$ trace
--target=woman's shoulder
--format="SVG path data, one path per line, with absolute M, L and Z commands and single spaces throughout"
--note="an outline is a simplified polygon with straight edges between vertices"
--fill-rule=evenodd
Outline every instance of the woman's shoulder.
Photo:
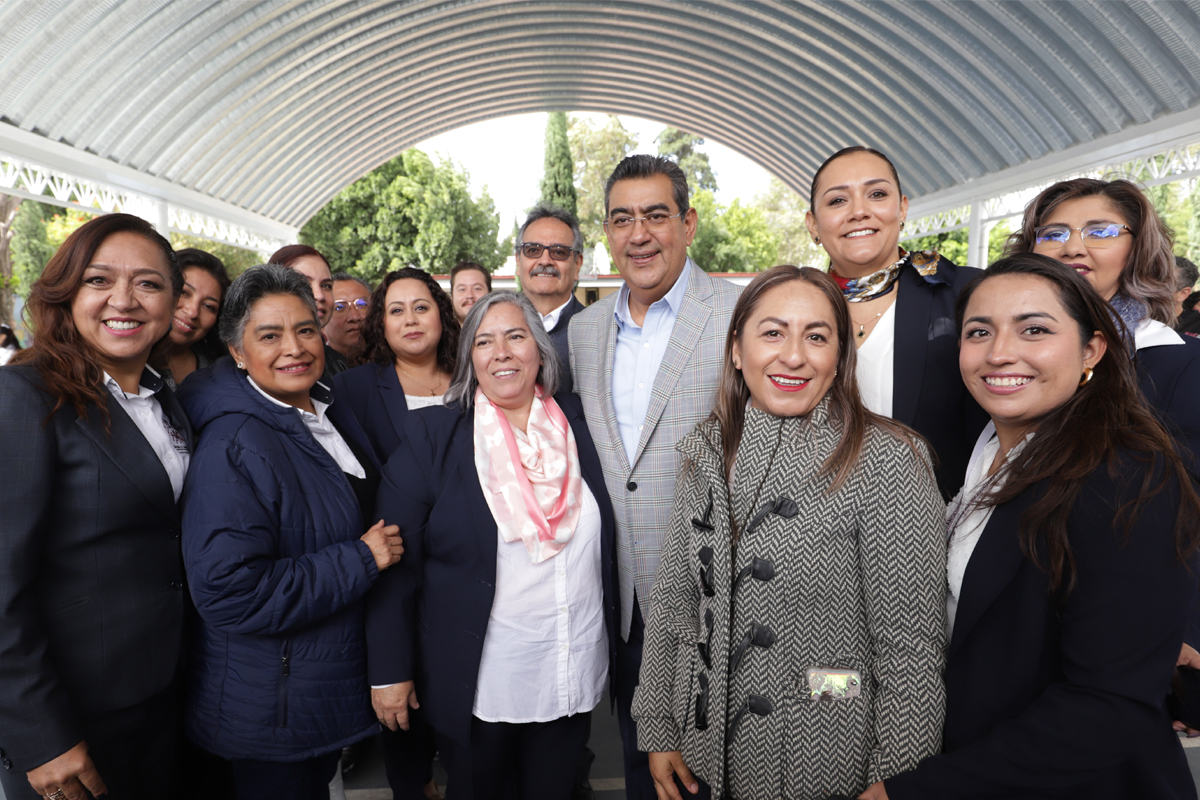
M 359 388 L 370 386 L 375 384 L 382 370 L 382 366 L 371 361 L 348 369 L 335 374 L 332 379 L 335 390 L 343 386 L 350 386 Z
M 44 397 L 48 395 L 39 372 L 33 364 L 26 363 L 17 365 L 10 364 L 0 367 L 0 391 L 9 394 L 39 394 Z

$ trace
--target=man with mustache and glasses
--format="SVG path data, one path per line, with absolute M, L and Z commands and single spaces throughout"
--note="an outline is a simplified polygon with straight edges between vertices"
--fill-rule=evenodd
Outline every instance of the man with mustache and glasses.
M 568 327 L 570 319 L 585 307 L 573 294 L 582 264 L 583 239 L 577 219 L 571 212 L 539 205 L 533 209 L 518 233 L 516 246 L 516 269 L 522 291 L 531 301 L 538 312 L 559 356 L 561 366 L 560 389 L 573 391 L 568 354 Z

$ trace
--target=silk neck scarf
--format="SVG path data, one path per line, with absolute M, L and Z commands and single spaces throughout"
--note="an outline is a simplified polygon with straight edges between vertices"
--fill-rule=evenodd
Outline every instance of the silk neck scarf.
M 831 269 L 829 273 L 838 284 L 842 290 L 847 302 L 855 303 L 874 299 L 885 295 L 891 291 L 902 268 L 908 260 L 908 253 L 900 248 L 900 259 L 891 265 L 868 275 L 858 278 L 845 278 L 839 275 Z
M 475 464 L 483 494 L 503 539 L 507 543 L 522 541 L 534 564 L 552 558 L 566 546 L 574 535 L 582 511 L 582 481 L 576 442 L 567 419 L 552 397 L 546 397 L 539 386 L 530 410 L 525 435 L 513 430 L 506 416 L 478 389 L 476 393 L 474 407 L 474 444 Z

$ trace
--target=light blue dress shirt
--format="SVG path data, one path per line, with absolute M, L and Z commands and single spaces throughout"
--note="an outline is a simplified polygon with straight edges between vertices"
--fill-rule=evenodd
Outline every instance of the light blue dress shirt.
M 673 286 L 664 297 L 650 306 L 645 315 L 642 327 L 634 322 L 629 311 L 629 288 L 623 283 L 614 311 L 617 326 L 612 375 L 612 395 L 618 427 L 628 462 L 632 467 L 648 410 L 655 378 L 667 349 L 675 322 L 680 311 L 694 264 L 688 257 L 683 270 Z

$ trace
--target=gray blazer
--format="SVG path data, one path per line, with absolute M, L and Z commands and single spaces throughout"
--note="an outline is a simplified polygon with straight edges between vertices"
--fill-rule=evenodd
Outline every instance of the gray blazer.
M 689 283 L 667 349 L 654 382 L 650 404 L 633 465 L 629 463 L 618 430 L 612 396 L 612 368 L 617 329 L 614 313 L 619 292 L 612 294 L 575 315 L 569 327 L 569 357 L 575 392 L 582 400 L 588 426 L 599 455 L 616 520 L 621 636 L 628 638 L 635 595 L 645 616 L 650 612 L 651 591 L 670 514 L 681 460 L 674 446 L 712 411 L 715 391 L 724 360 L 724 346 L 731 315 L 741 288 L 710 276 L 692 263 Z
M 856 470 L 835 494 L 826 493 L 833 478 L 820 472 L 840 440 L 840 428 L 830 422 L 824 401 L 805 418 L 778 418 L 749 408 L 730 494 L 724 478 L 719 424 L 708 421 L 679 444 L 686 460 L 654 590 L 653 613 L 648 617 L 640 680 L 632 705 L 640 750 L 679 751 L 694 774 L 708 782 L 715 797 L 821 800 L 832 794 L 856 796 L 869 784 L 915 766 L 923 758 L 939 752 L 944 718 L 945 572 L 944 506 L 924 447 L 920 455 L 891 434 L 869 429 Z M 838 697 L 838 670 L 848 680 L 848 669 L 857 672 L 851 694 Z M 819 689 L 830 689 L 827 700 L 810 697 L 810 669 Z M 734 547 L 730 529 L 731 507 L 741 533 Z
M 111 435 L 96 407 L 83 420 L 69 404 L 51 415 L 54 402 L 31 365 L 0 367 L 0 765 L 18 775 L 64 753 L 84 737 L 82 719 L 133 706 L 164 690 L 176 675 L 181 645 L 185 590 L 180 547 L 180 514 L 169 478 L 147 440 L 120 405 L 105 390 Z M 173 425 L 191 442 L 191 427 L 170 390 L 164 388 L 157 396 Z

